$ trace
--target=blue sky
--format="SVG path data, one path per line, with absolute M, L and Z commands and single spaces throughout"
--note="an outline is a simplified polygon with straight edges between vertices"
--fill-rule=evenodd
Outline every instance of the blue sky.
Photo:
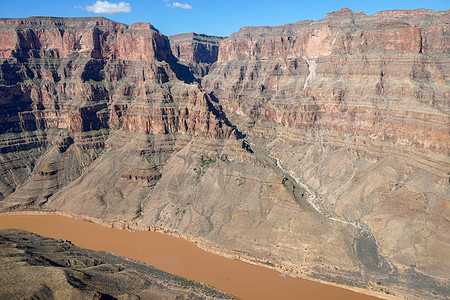
M 449 0 L 430 0 L 426 1 L 406 0 L 381 0 L 373 1 L 349 0 L 345 1 L 337 0 L 332 1 L 326 0 L 275 0 L 156 0 L 109 0 L 105 1 L 89 0 L 14 0 L 0 0 L 0 17 L 4 18 L 36 16 L 56 16 L 71 17 L 104 16 L 115 21 L 127 24 L 141 21 L 150 23 L 167 35 L 189 32 L 193 32 L 225 36 L 237 31 L 242 27 L 247 26 L 265 25 L 272 26 L 304 20 L 318 20 L 324 18 L 327 12 L 338 10 L 343 7 L 347 7 L 355 11 L 363 11 L 369 15 L 381 10 L 425 8 L 439 10 L 446 10 L 450 8 Z

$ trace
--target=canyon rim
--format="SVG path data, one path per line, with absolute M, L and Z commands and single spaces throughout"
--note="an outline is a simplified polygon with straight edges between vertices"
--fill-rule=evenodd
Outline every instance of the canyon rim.
M 149 23 L 122 24 L 100 17 L 82 18 L 34 17 L 19 19 L 0 19 L 0 212 L 47 211 L 91 219 L 106 225 L 145 230 L 152 229 L 184 237 L 211 251 L 274 268 L 286 274 L 375 291 L 381 295 L 414 298 L 444 298 L 449 296 L 450 242 L 450 163 L 448 155 L 449 130 L 450 12 L 420 9 L 385 11 L 370 15 L 344 8 L 317 21 L 305 21 L 273 27 L 245 27 L 225 38 L 193 33 L 166 37 Z

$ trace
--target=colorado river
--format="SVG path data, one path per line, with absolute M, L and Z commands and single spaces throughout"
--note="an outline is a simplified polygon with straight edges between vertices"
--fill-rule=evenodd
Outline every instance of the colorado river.
M 145 231 L 130 232 L 125 230 L 104 227 L 94 223 L 65 217 L 48 215 L 19 215 L 15 216 L 0 216 L 0 229 L 13 228 L 27 230 L 43 236 L 70 240 L 76 246 L 94 250 L 107 251 L 143 262 L 165 271 L 211 285 L 221 290 L 243 299 L 377 299 L 345 289 L 308 280 L 289 277 L 284 278 L 276 271 L 209 253 L 182 239 L 164 235 L 160 233 Z

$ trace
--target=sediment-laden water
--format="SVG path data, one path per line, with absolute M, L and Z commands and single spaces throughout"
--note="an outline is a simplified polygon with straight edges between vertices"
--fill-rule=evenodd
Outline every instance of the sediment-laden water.
M 134 232 L 106 227 L 90 222 L 66 217 L 49 215 L 18 215 L 16 216 L 0 216 L 0 229 L 9 228 L 23 229 L 44 236 L 69 240 L 77 246 L 90 249 L 110 252 L 144 262 L 165 271 L 208 284 L 243 299 L 376 299 L 373 297 L 361 294 L 350 290 L 303 279 L 282 276 L 276 271 L 266 268 L 223 257 L 206 252 L 188 241 L 159 233 L 147 231 L 138 231 Z

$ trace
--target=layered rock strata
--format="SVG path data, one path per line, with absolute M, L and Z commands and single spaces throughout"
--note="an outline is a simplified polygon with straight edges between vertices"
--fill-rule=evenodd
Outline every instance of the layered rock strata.
M 200 78 L 206 75 L 209 71 L 210 66 L 217 61 L 219 50 L 219 42 L 224 39 L 223 37 L 204 35 L 205 34 L 189 33 L 187 34 L 181 34 L 169 36 L 170 43 L 173 55 L 182 63 L 188 66 L 193 74 Z
M 0 21 L 2 42 L 0 51 L 2 59 L 0 76 L 2 109 L 0 133 L 51 128 L 64 128 L 74 132 L 122 127 L 129 131 L 149 133 L 185 133 L 205 135 L 213 137 L 229 137 L 232 131 L 215 115 L 221 110 L 213 109 L 209 96 L 199 90 L 198 85 L 192 84 L 193 77 L 184 66 L 178 64 L 170 49 L 170 40 L 147 23 L 138 23 L 128 26 L 100 18 L 71 19 L 49 18 L 29 18 L 25 19 L 8 19 Z
M 219 50 L 219 42 L 224 39 L 224 37 L 212 36 L 202 34 L 192 33 L 187 34 L 181 34 L 170 36 L 169 39 L 173 55 L 179 60 L 184 62 L 207 63 L 211 64 L 217 61 L 218 54 Z
M 448 44 L 443 43 L 448 37 L 449 13 L 419 10 L 404 14 L 396 11 L 384 12 L 370 16 L 344 9 L 337 13 L 331 13 L 321 21 L 306 21 L 274 27 L 246 27 L 221 42 L 218 59 L 209 73 L 202 81 L 204 88 L 212 92 L 229 111 L 255 119 L 260 118 L 296 128 L 324 130 L 361 135 L 392 143 L 399 143 L 444 154 L 448 153 L 448 112 L 450 91 L 448 85 Z
M 160 230 L 188 238 L 209 250 L 266 265 L 295 276 L 305 276 L 409 297 L 445 297 L 448 291 L 449 207 L 448 111 L 449 85 L 448 13 L 425 10 L 381 12 L 371 16 L 343 8 L 318 21 L 305 21 L 273 27 L 247 27 L 225 39 L 193 34 L 165 37 L 146 22 L 125 26 L 102 18 L 37 18 L 0 20 L 1 55 L 0 90 L 0 173 L 0 210 L 43 209 L 91 217 L 109 224 L 116 222 L 135 228 Z

